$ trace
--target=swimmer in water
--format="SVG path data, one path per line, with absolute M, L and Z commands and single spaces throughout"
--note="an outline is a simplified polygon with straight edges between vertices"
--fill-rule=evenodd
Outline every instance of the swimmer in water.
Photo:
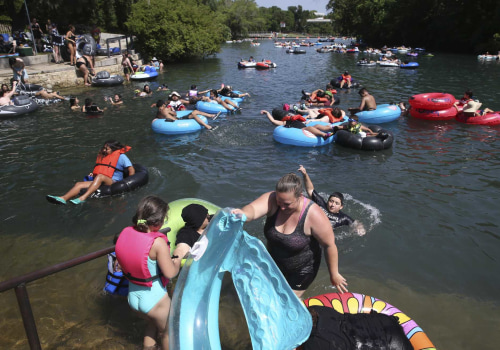
M 354 229 L 357 234 L 361 236 L 365 235 L 366 231 L 362 223 L 352 219 L 352 218 L 341 211 L 344 206 L 344 196 L 339 192 L 333 192 L 329 197 L 327 203 L 318 193 L 314 188 L 314 186 L 305 168 L 301 164 L 298 170 L 303 175 L 305 188 L 309 198 L 322 208 L 329 220 L 333 228 L 336 228 L 344 225 Z

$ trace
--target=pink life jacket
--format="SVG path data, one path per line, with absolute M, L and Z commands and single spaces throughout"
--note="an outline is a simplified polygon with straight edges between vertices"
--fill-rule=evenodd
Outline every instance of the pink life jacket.
M 116 256 L 124 274 L 130 282 L 142 286 L 151 287 L 154 279 L 161 278 L 162 286 L 166 286 L 169 280 L 160 274 L 160 275 L 151 276 L 148 266 L 148 256 L 154 241 L 158 237 L 163 238 L 169 246 L 168 238 L 163 234 L 159 232 L 153 232 L 145 233 L 137 231 L 132 227 L 126 227 L 120 234 L 115 247 Z

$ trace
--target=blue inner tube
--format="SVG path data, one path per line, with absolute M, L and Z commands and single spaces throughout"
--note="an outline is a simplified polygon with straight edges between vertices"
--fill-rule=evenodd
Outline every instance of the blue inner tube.
M 156 71 L 155 67 L 150 66 L 146 66 L 144 72 L 136 72 L 130 76 L 130 79 L 135 80 L 147 80 L 155 78 L 158 76 L 158 72 Z
M 366 150 L 373 151 L 377 151 L 381 150 L 388 149 L 392 146 L 394 139 L 393 133 L 380 127 L 381 126 L 373 125 L 368 127 L 373 131 L 379 133 L 379 135 L 362 138 L 360 134 L 352 134 L 351 132 L 344 130 L 340 130 L 335 133 L 335 143 L 345 147 L 356 149 Z
M 0 119 L 15 117 L 34 111 L 38 108 L 38 104 L 29 97 L 21 95 L 19 96 L 15 96 L 12 100 L 14 103 L 14 105 L 10 105 L 0 106 Z
M 152 123 L 152 128 L 154 132 L 164 134 L 171 135 L 175 135 L 193 133 L 205 128 L 196 121 L 197 120 L 191 119 L 183 119 L 174 121 L 170 121 L 165 119 L 155 119 Z M 187 110 L 177 111 L 177 117 L 180 118 L 187 115 L 193 111 Z M 207 123 L 207 117 L 200 115 L 197 116 L 204 121 L 203 122 Z
M 402 64 L 401 63 L 400 68 L 409 69 L 414 69 L 419 67 L 419 64 L 416 62 L 410 62 L 406 64 Z
M 203 112 L 213 114 L 217 114 L 218 112 L 225 113 L 231 112 L 220 104 L 216 103 L 202 101 L 198 101 L 196 104 L 196 109 Z M 235 101 L 236 104 L 239 105 L 238 102 Z
M 305 147 L 318 147 L 327 145 L 332 143 L 334 139 L 333 135 L 325 140 L 321 137 L 315 136 L 308 131 L 304 129 L 300 129 L 289 127 L 279 126 L 274 129 L 273 135 L 273 139 L 278 142 L 284 144 Z M 307 124 L 307 126 L 322 125 L 339 125 L 347 121 L 348 117 L 345 117 L 343 121 L 332 124 L 319 121 L 313 121 Z
M 383 104 L 377 106 L 376 110 L 368 111 L 364 111 L 356 113 L 360 122 L 367 123 L 384 123 L 393 121 L 399 118 L 401 114 L 401 110 L 399 106 L 392 104 Z
M 135 170 L 135 174 L 131 176 L 127 176 L 126 177 L 124 173 L 124 179 L 116 182 L 109 186 L 107 185 L 101 185 L 98 190 L 91 195 L 90 198 L 100 198 L 120 194 L 134 190 L 148 183 L 149 177 L 147 168 L 146 168 L 139 164 L 132 164 Z M 82 189 L 79 194 L 80 196 L 84 194 L 87 189 Z

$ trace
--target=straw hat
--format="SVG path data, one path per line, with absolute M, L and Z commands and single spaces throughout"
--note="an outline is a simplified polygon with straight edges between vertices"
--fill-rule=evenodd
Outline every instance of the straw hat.
M 481 106 L 483 104 L 477 101 L 469 101 L 465 106 L 463 110 L 464 113 L 475 113 Z

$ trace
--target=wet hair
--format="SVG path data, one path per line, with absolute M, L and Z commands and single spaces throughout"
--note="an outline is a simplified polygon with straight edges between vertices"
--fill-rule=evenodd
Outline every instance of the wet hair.
M 160 100 L 157 101 L 156 106 L 158 108 L 159 108 L 164 105 L 165 105 L 165 101 L 160 99 Z
M 464 94 L 468 95 L 470 98 L 473 98 L 473 94 L 472 90 L 468 89 L 469 90 L 466 90 Z
M 143 91 L 146 92 L 147 92 L 146 89 L 147 86 L 149 89 L 149 85 L 147 84 L 145 84 L 143 88 Z
M 73 96 L 71 97 L 70 98 L 70 107 L 75 106 L 76 106 L 76 103 L 77 97 Z
M 8 85 L 7 84 L 3 84 L 2 83 L 1 88 L 2 91 L 8 91 L 9 89 Z M 4 89 L 4 87 L 7 87 L 7 89 L 5 90 Z
M 197 86 L 193 84 L 194 85 L 191 85 L 190 89 L 192 90 L 196 90 L 197 88 Z
M 325 92 L 323 91 L 318 91 L 317 93 L 317 97 L 325 97 Z
M 121 102 L 122 98 L 121 94 L 116 94 L 113 96 L 118 96 L 118 97 Z
M 213 93 L 214 97 L 218 97 L 218 95 L 219 95 L 217 90 L 215 89 L 210 90 L 211 93 Z
M 106 154 L 105 149 L 106 146 L 108 146 L 111 150 L 113 152 L 117 150 L 119 150 L 125 147 L 124 145 L 117 141 L 112 139 L 113 140 L 108 140 L 104 142 L 103 146 L 100 152 L 102 154 Z
M 140 201 L 137 209 L 136 213 L 132 219 L 134 225 L 136 230 L 140 232 L 148 232 L 149 226 L 161 226 L 164 222 L 167 217 L 167 213 L 169 208 L 168 203 L 156 196 L 147 196 Z M 139 219 L 141 222 L 138 223 Z M 145 222 L 141 221 L 145 220 Z
M 332 86 L 329 82 L 327 85 L 326 83 L 326 89 L 324 90 L 332 90 L 334 88 L 333 85 Z
M 361 88 L 358 92 L 358 94 L 362 95 L 364 92 L 368 92 L 369 91 L 365 88 Z
M 332 114 L 334 117 L 339 118 L 342 116 L 342 112 L 340 108 L 339 107 L 335 107 L 333 108 L 332 109 Z
M 92 105 L 92 99 L 90 98 L 86 98 L 85 101 L 85 106 L 87 107 Z
M 332 192 L 328 198 L 328 200 L 329 202 L 332 197 L 340 199 L 341 204 L 343 207 L 344 203 L 344 197 L 342 193 L 338 192 L 333 192 L 333 194 Z
M 302 181 L 300 177 L 294 173 L 289 173 L 280 178 L 280 179 L 277 183 L 275 188 L 276 192 L 281 193 L 293 192 L 295 197 L 298 198 L 302 195 Z

